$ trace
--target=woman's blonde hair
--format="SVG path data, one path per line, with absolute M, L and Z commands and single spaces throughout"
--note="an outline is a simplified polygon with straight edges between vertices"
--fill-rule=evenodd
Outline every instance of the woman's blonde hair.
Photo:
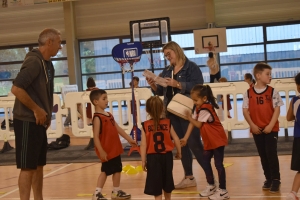
M 178 61 L 183 62 L 181 63 L 183 66 L 186 60 L 186 57 L 182 49 L 176 42 L 172 41 L 171 41 L 169 42 L 163 46 L 162 50 L 163 52 L 167 49 L 173 50 L 175 53 L 176 57 Z

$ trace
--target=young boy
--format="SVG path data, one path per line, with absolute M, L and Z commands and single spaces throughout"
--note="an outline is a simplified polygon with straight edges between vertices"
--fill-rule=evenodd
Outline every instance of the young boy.
M 99 89 L 91 91 L 90 96 L 90 100 L 95 107 L 95 112 L 93 118 L 93 129 L 95 149 L 97 155 L 102 162 L 101 173 L 98 178 L 97 185 L 95 192 L 93 196 L 92 200 L 106 200 L 102 194 L 102 189 L 105 183 L 107 176 L 112 175 L 113 185 L 113 190 L 111 195 L 111 199 L 127 199 L 131 198 L 131 195 L 126 193 L 120 189 L 120 182 L 122 167 L 121 159 L 120 155 L 123 151 L 123 149 L 120 141 L 119 134 L 128 141 L 131 145 L 135 146 L 136 142 L 121 129 L 115 121 L 111 113 L 105 111 L 108 104 L 107 92 L 104 90 Z
M 263 63 L 257 63 L 253 70 L 254 77 L 257 81 L 256 85 L 248 89 L 244 95 L 243 104 L 243 114 L 250 127 L 250 131 L 253 135 L 254 140 L 260 157 L 262 166 L 266 180 L 261 188 L 264 190 L 268 190 L 272 193 L 276 193 L 279 192 L 281 182 L 280 181 L 279 162 L 277 152 L 277 145 L 279 126 L 278 118 L 280 113 L 280 106 L 284 105 L 278 92 L 273 88 L 267 85 L 271 83 L 271 72 L 272 68 L 267 64 Z
M 288 195 L 286 199 L 289 200 L 299 200 L 298 196 L 297 198 L 297 193 L 300 187 L 300 159 L 299 161 L 300 155 L 300 112 L 299 108 L 300 100 L 300 96 L 296 96 L 291 100 L 289 108 L 286 117 L 288 122 L 289 121 L 295 120 L 294 125 L 294 138 L 292 155 L 291 164 L 291 170 L 297 171 L 296 175 L 295 175 L 293 184 L 292 189 L 292 190 Z M 300 73 L 298 73 L 295 78 L 295 81 L 298 93 L 300 92 Z

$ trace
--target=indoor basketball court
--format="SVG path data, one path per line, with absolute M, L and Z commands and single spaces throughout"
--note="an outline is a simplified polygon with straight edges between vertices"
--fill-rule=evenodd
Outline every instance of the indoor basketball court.
M 231 199 L 262 200 L 284 200 L 288 192 L 290 192 L 295 172 L 290 170 L 291 155 L 279 155 L 281 179 L 281 192 L 274 194 L 262 190 L 262 186 L 265 180 L 263 174 L 259 156 L 252 156 L 238 157 L 240 156 L 225 157 L 224 162 L 226 174 L 227 189 Z M 101 163 L 93 161 L 79 162 L 75 160 L 66 163 L 64 160 L 58 160 L 49 164 L 44 167 L 44 187 L 43 192 L 45 200 L 65 200 L 69 199 L 86 200 L 91 199 L 101 167 Z M 131 42 L 140 42 L 143 48 L 143 52 L 147 57 L 153 69 L 161 67 L 167 65 L 167 61 L 161 58 L 164 56 L 161 50 L 164 44 L 171 41 L 170 28 L 170 20 L 168 17 L 160 18 L 130 21 L 130 26 Z M 132 161 L 127 161 L 124 155 L 123 163 L 123 169 L 120 188 L 128 193 L 132 194 L 131 200 L 144 200 L 153 199 L 153 197 L 144 194 L 144 188 L 146 177 L 146 173 L 140 170 L 141 162 L 136 154 Z M 227 52 L 226 33 L 226 28 L 213 28 L 211 29 L 194 31 L 195 49 L 195 54 L 206 54 L 211 51 L 215 53 L 223 52 Z M 2 165 L 0 168 L 0 200 L 10 200 L 19 199 L 18 184 L 17 186 L 19 171 L 15 165 Z M 200 197 L 199 193 L 204 190 L 207 184 L 203 170 L 194 159 L 193 166 L 194 176 L 197 182 L 197 186 L 179 190 L 174 190 L 172 194 L 172 199 L 182 199 L 186 200 L 201 199 L 209 199 L 206 197 Z M 89 137 L 75 137 L 70 128 L 64 130 L 66 134 L 71 135 L 71 146 L 83 146 L 87 145 L 90 139 Z M 173 176 L 175 184 L 181 181 L 183 177 L 183 169 L 180 160 L 174 160 Z M 111 177 L 108 177 L 102 192 L 109 199 L 113 187 Z M 65 152 L 65 157 L 71 156 L 72 152 Z M 87 150 L 85 154 L 91 154 L 94 150 Z M 213 170 L 217 178 L 217 173 L 212 162 Z M 14 146 L 14 141 L 9 141 L 12 146 Z M 0 147 L 4 143 L 0 140 Z M 123 72 L 126 73 L 125 67 Z M 150 72 L 157 73 L 153 70 Z M 33 200 L 33 193 L 31 197 Z

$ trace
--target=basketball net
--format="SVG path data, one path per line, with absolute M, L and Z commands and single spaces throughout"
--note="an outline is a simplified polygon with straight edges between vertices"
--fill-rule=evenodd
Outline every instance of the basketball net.
M 146 55 L 151 66 L 153 66 L 155 68 L 159 67 L 160 69 L 161 65 L 161 59 L 160 55 L 161 51 L 160 49 L 156 49 L 152 50 L 152 53 L 151 50 L 147 49 L 144 49 Z M 151 60 L 151 53 L 152 55 L 152 59 L 154 60 Z

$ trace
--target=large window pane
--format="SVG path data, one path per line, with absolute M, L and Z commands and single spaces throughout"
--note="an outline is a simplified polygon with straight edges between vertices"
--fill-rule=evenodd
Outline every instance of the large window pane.
M 238 28 L 230 29 L 226 29 L 227 45 L 245 44 L 254 43 L 258 43 L 263 42 L 263 30 L 262 26 L 258 26 L 256 27 Z
M 17 64 L 1 65 L 0 63 L 0 80 L 10 79 L 14 79 L 16 77 L 20 70 L 21 66 L 21 64 Z
M 53 64 L 55 69 L 55 76 L 66 75 L 68 75 L 68 64 L 67 60 L 60 60 L 58 61 L 52 61 Z
M 111 55 L 112 49 L 115 45 L 119 44 L 119 39 L 110 39 L 108 40 L 100 40 L 92 41 L 80 42 L 80 55 L 83 56 L 89 56 L 106 55 Z
M 226 63 L 233 63 L 246 62 L 259 61 L 263 61 L 264 59 L 264 49 L 263 45 L 253 45 L 249 46 L 231 47 L 228 47 L 227 52 L 224 52 L 220 53 L 220 60 L 221 64 Z
M 268 60 L 276 60 L 285 59 L 296 58 L 300 58 L 300 42 L 292 42 L 288 43 L 270 44 L 267 45 L 267 56 Z
M 208 59 L 208 54 L 195 54 L 195 51 L 193 50 L 185 50 L 184 53 L 188 59 L 194 62 L 198 65 L 206 65 L 207 57 Z
M 0 96 L 7 96 L 8 94 L 11 90 L 12 85 L 12 81 L 1 81 L 0 84 Z
M 114 74 L 102 74 L 82 76 L 83 89 L 86 90 L 87 87 L 86 86 L 87 79 L 90 77 L 93 77 L 96 83 L 96 86 L 101 89 L 108 89 L 123 88 L 122 75 L 121 73 L 116 73 Z
M 6 49 L 0 50 L 0 62 L 4 62 L 19 61 L 23 61 L 25 57 L 25 55 L 29 52 L 29 48 L 27 47 L 23 47 L 25 48 L 20 48 Z
M 60 93 L 61 91 L 61 86 L 65 85 L 69 85 L 69 77 L 56 77 L 58 78 L 54 78 L 54 92 Z
M 275 62 L 271 62 L 267 63 L 272 67 L 272 78 L 282 78 L 293 77 L 298 73 L 300 72 L 300 60 L 296 60 L 298 61 L 287 61 Z
M 287 25 L 277 26 L 267 27 L 267 40 L 270 41 L 278 40 L 293 39 L 299 39 L 300 37 L 300 24 L 296 24 L 294 25 Z
M 256 64 L 257 63 L 252 63 L 254 64 L 249 64 L 231 65 L 221 66 L 221 76 L 226 77 L 228 81 L 240 81 L 244 79 L 244 74 L 246 73 L 250 73 L 252 74 L 253 69 Z
M 181 34 L 171 35 L 171 40 L 175 42 L 182 48 L 190 47 L 194 47 L 194 38 L 193 33 L 189 33 L 185 34 Z
M 93 58 L 81 59 L 81 63 L 82 73 L 91 73 L 104 72 L 121 71 L 121 68 L 119 64 L 111 57 L 100 57 L 98 58 Z

